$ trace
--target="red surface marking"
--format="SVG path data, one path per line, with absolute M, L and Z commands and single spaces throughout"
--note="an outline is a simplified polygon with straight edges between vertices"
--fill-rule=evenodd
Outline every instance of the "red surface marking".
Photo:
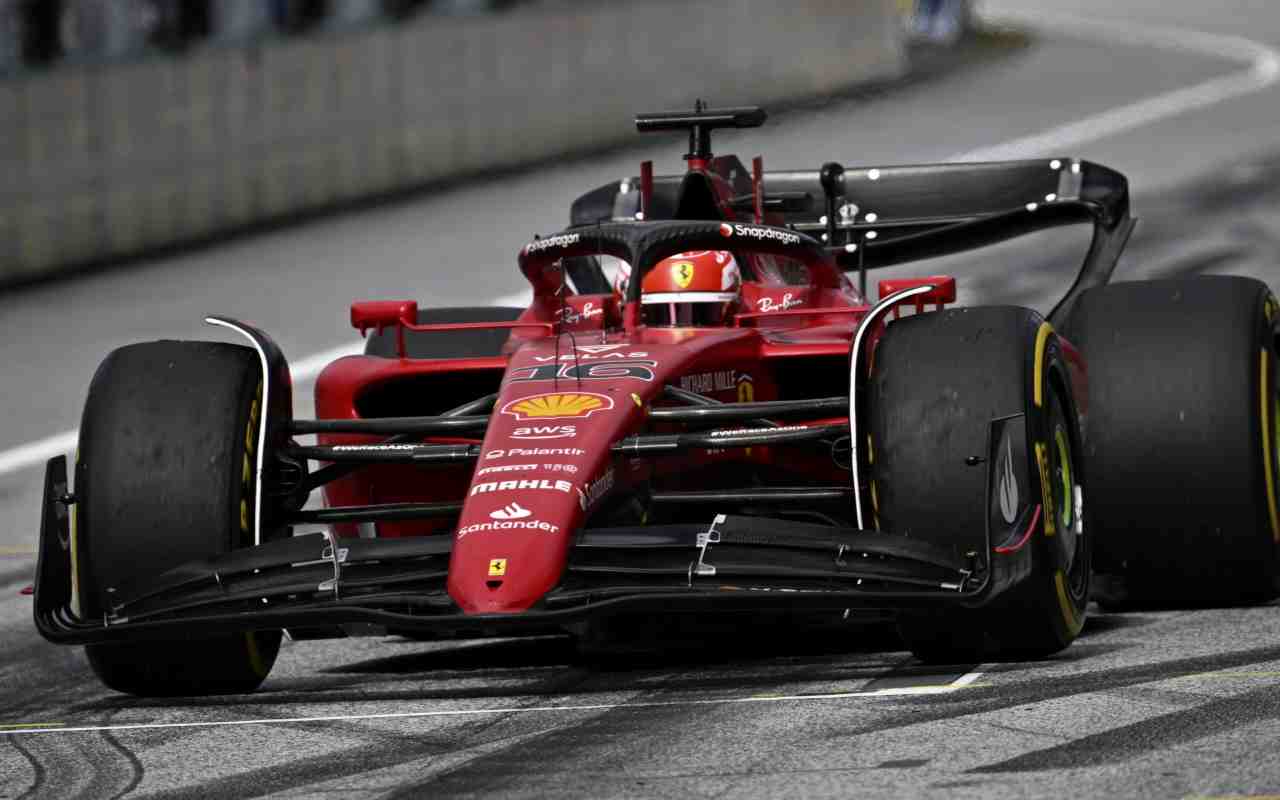
M 1037 504 L 1032 520 L 1023 536 L 1013 545 L 1002 546 L 994 548 L 995 552 L 1001 554 L 1008 554 L 1017 552 L 1027 543 L 1038 524 L 1042 513 L 1042 506 Z

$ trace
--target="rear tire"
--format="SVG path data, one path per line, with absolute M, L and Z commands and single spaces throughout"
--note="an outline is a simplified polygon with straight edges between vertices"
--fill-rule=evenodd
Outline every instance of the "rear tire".
M 1276 518 L 1277 482 L 1280 478 L 1280 393 L 1277 382 L 1276 300 L 1263 282 L 1241 277 L 1207 276 L 1193 278 L 1117 284 L 1084 292 L 1069 318 L 1068 333 L 1087 358 L 1091 380 L 1086 459 L 1095 487 L 1089 498 L 1099 524 L 1099 569 L 1122 576 L 1126 592 L 1110 599 L 1109 608 L 1129 604 L 1150 606 L 1252 603 L 1274 598 L 1280 569 L 1280 526 Z
M 993 501 L 987 496 L 987 468 L 971 464 L 971 456 L 988 454 L 992 420 L 1025 414 L 1025 434 L 1009 438 L 1010 455 L 1019 475 L 1019 520 L 1040 500 L 1041 511 L 1053 510 L 1052 527 L 1043 513 L 1026 546 L 1031 554 L 1029 571 L 987 607 L 906 611 L 899 617 L 899 632 L 911 652 L 928 663 L 971 663 L 986 657 L 1044 657 L 1067 647 L 1081 631 L 1087 605 L 1091 549 L 1076 516 L 1082 508 L 1084 477 L 1077 455 L 1080 441 L 1069 372 L 1057 337 L 1037 313 L 1018 307 L 978 307 L 917 315 L 891 323 L 875 354 L 868 415 L 872 464 L 872 494 L 876 528 L 953 547 L 957 557 L 982 550 Z
M 129 346 L 113 351 L 100 366 L 90 386 L 82 420 L 76 468 L 76 510 L 73 537 L 76 568 L 75 603 L 84 619 L 102 619 L 123 587 L 135 587 L 176 566 L 252 544 L 255 483 L 253 479 L 262 396 L 261 370 L 256 354 L 249 348 L 219 343 L 161 341 Z M 112 689 L 140 696 L 250 692 L 263 682 L 279 651 L 281 631 L 262 631 L 154 642 L 86 645 L 88 661 L 102 682 Z

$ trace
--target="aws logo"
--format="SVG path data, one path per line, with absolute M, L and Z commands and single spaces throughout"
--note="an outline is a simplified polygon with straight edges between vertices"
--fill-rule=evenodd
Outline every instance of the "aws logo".
M 520 421 L 547 419 L 584 418 L 597 411 L 607 411 L 614 407 L 613 399 L 603 394 L 584 392 L 565 392 L 563 393 L 543 393 L 511 401 L 502 407 L 501 413 L 508 414 Z
M 516 428 L 510 436 L 515 439 L 529 439 L 533 440 L 548 439 L 571 438 L 575 437 L 577 433 L 576 425 L 535 425 Z

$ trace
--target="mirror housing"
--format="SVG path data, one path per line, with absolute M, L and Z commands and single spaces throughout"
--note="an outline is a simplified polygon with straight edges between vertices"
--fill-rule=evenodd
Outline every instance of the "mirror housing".
M 910 298 L 903 304 L 915 305 L 919 311 L 926 304 L 935 304 L 940 310 L 943 305 L 955 302 L 957 297 L 956 282 L 954 276 L 929 276 L 920 278 L 902 278 L 881 280 L 878 285 L 879 297 L 883 299 L 903 290 L 923 286 L 934 286 L 933 290 Z
M 418 309 L 417 302 L 412 300 L 398 300 L 396 301 L 359 301 L 352 303 L 350 312 L 351 324 L 365 336 L 370 329 L 380 332 L 385 328 L 395 325 L 415 325 L 418 320 Z

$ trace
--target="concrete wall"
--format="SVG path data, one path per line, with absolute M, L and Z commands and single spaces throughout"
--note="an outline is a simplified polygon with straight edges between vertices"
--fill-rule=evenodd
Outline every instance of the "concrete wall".
M 637 111 L 689 107 L 697 96 L 721 105 L 768 102 L 896 76 L 905 69 L 901 19 L 892 0 L 651 0 L 647 2 L 535 6 L 492 17 L 419 17 L 408 24 L 343 35 L 310 37 L 245 48 L 206 48 L 176 57 L 90 70 L 69 67 L 0 85 L 0 284 L 18 282 L 79 266 L 228 232 L 246 225 L 470 172 L 627 140 L 635 135 L 631 117 Z

